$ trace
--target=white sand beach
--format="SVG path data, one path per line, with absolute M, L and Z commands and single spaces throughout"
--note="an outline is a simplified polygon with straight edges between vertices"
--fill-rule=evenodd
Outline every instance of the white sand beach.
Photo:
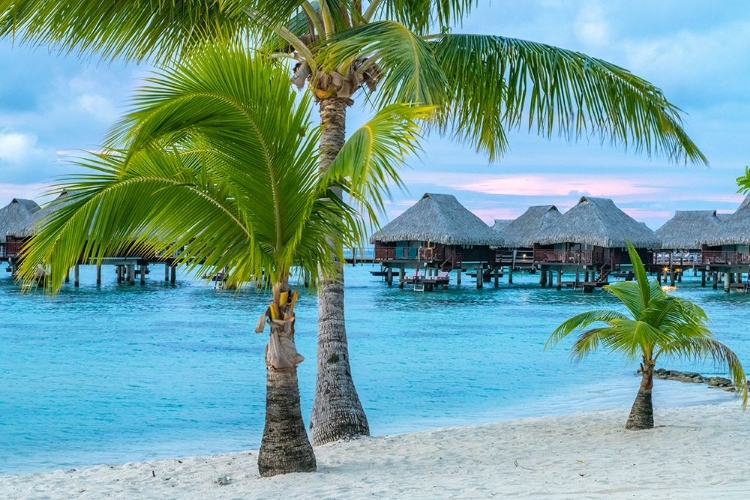
M 627 411 L 590 412 L 558 417 L 533 418 L 479 426 L 436 429 L 424 432 L 335 443 L 317 448 L 318 473 L 259 478 L 255 451 L 94 467 L 37 474 L 0 476 L 0 498 L 9 499 L 170 499 L 383 498 L 585 498 L 748 498 L 750 494 L 750 462 L 748 454 L 750 416 L 742 412 L 738 401 L 724 404 L 656 410 L 656 429 L 636 432 L 624 430 Z

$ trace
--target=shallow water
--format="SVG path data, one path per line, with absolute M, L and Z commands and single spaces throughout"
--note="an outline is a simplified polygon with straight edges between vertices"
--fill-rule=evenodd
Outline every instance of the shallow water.
M 0 472 L 18 472 L 258 448 L 263 427 L 265 376 L 263 356 L 267 334 L 255 335 L 252 330 L 268 299 L 252 288 L 236 294 L 179 276 L 176 286 L 160 281 L 161 267 L 156 265 L 145 286 L 116 285 L 114 273 L 105 269 L 104 285 L 96 288 L 93 267 L 82 268 L 80 288 L 67 284 L 57 298 L 21 293 L 7 275 L 0 279 Z M 591 294 L 538 287 L 536 275 L 514 275 L 514 284 L 476 290 L 474 281 L 465 277 L 463 286 L 423 293 L 386 286 L 380 278 L 370 276 L 371 265 L 346 268 L 346 313 L 353 377 L 375 436 L 445 425 L 470 424 L 523 417 L 622 407 L 624 421 L 638 387 L 637 364 L 601 351 L 576 364 L 570 362 L 568 340 L 547 351 L 542 348 L 551 331 L 565 318 L 587 309 L 617 307 L 615 299 L 599 291 Z M 687 277 L 675 293 L 700 303 L 708 312 L 714 334 L 750 364 L 750 341 L 742 318 L 750 302 L 750 295 L 701 289 L 697 278 Z M 316 296 L 304 293 L 297 307 L 297 345 L 306 360 L 299 369 L 303 414 L 308 419 L 314 386 L 316 315 Z M 698 385 L 656 381 L 655 406 L 677 406 L 730 400 L 728 393 Z M 661 367 L 724 374 L 724 368 L 702 363 L 662 360 Z

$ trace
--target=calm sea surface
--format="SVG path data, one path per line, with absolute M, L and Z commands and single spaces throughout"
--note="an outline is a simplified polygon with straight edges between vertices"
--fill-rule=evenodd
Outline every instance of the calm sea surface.
M 156 265 L 145 286 L 116 285 L 113 268 L 105 268 L 103 286 L 95 287 L 94 267 L 82 268 L 80 289 L 67 284 L 58 297 L 22 294 L 6 272 L 0 279 L 0 474 L 258 448 L 263 427 L 265 388 L 264 350 L 268 332 L 257 336 L 252 330 L 268 299 L 262 290 L 224 291 L 179 275 L 177 285 L 164 284 L 162 267 Z M 443 426 L 604 409 L 623 409 L 623 425 L 638 386 L 637 365 L 605 352 L 592 354 L 580 364 L 570 363 L 568 340 L 547 351 L 542 347 L 554 327 L 571 315 L 588 309 L 618 307 L 615 299 L 599 291 L 591 294 L 538 287 L 536 275 L 515 274 L 513 284 L 476 290 L 474 280 L 465 277 L 463 286 L 423 293 L 389 287 L 369 273 L 374 268 L 368 265 L 346 268 L 346 312 L 353 376 L 375 436 Z M 750 295 L 700 289 L 698 279 L 689 277 L 675 293 L 700 303 L 708 312 L 715 335 L 733 348 L 750 367 L 750 338 L 744 317 L 750 310 Z M 299 369 L 303 414 L 307 422 L 312 402 L 315 365 L 316 297 L 305 292 L 297 306 L 297 345 L 306 360 Z M 729 394 L 697 385 L 656 380 L 655 406 L 678 406 L 732 400 Z M 660 367 L 724 374 L 724 367 L 664 359 Z

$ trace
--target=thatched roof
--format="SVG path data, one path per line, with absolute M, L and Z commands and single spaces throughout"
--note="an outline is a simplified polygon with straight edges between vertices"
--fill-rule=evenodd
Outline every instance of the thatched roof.
M 7 233 L 8 235 L 21 238 L 22 237 L 31 237 L 35 232 L 35 226 L 40 223 L 41 220 L 58 209 L 72 202 L 72 200 L 67 191 L 62 191 L 58 197 L 51 201 L 44 204 L 41 208 L 37 206 L 37 210 L 33 214 L 25 223 L 16 227 Z
M 491 227 L 492 230 L 497 232 L 500 233 L 514 220 L 510 219 L 494 219 L 494 223 Z
M 0 242 L 6 242 L 6 234 L 15 232 L 29 224 L 33 217 L 40 209 L 39 205 L 32 200 L 14 198 L 11 202 L 0 210 Z
M 539 244 L 572 243 L 585 244 L 608 248 L 624 247 L 628 240 L 637 248 L 658 248 L 662 245 L 655 233 L 644 224 L 633 219 L 621 210 L 609 199 L 583 196 L 577 204 L 560 217 L 556 224 L 546 229 L 539 239 Z
M 562 215 L 554 205 L 530 206 L 526 212 L 513 221 L 500 231 L 506 247 L 511 248 L 517 248 L 532 247 L 534 243 L 539 243 L 539 238 L 544 234 L 551 230 L 557 223 Z
M 715 238 L 719 234 L 722 218 L 713 210 L 697 210 L 695 211 L 676 211 L 674 217 L 669 220 L 655 232 L 662 242 L 662 249 L 685 250 L 701 249 L 703 244 Z
M 718 229 L 706 243 L 711 246 L 722 245 L 745 245 L 750 244 L 750 195 L 743 200 L 743 201 L 735 212 L 727 216 L 722 217 L 721 223 Z
M 418 202 L 370 237 L 370 242 L 425 241 L 442 244 L 457 245 L 483 245 L 502 246 L 502 238 L 479 218 L 460 204 L 453 195 L 427 193 Z

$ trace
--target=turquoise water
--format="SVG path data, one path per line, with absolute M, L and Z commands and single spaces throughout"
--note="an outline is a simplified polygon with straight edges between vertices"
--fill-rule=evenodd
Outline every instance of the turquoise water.
M 161 267 L 156 267 L 145 286 L 116 285 L 113 270 L 105 269 L 103 286 L 95 287 L 94 268 L 82 268 L 80 288 L 68 284 L 57 298 L 21 293 L 6 274 L 0 283 L 0 472 L 20 472 L 258 448 L 263 427 L 265 378 L 263 356 L 267 334 L 255 335 L 252 330 L 268 298 L 253 288 L 236 294 L 178 276 L 176 286 L 161 282 Z M 347 267 L 346 310 L 353 376 L 375 436 L 446 425 L 479 423 L 523 417 L 622 407 L 624 421 L 639 384 L 635 366 L 607 353 L 595 353 L 579 364 L 570 363 L 568 341 L 546 351 L 542 348 L 550 332 L 564 319 L 583 310 L 618 305 L 608 294 L 539 288 L 536 275 L 514 275 L 515 284 L 477 290 L 473 281 L 465 277 L 463 286 L 423 293 L 388 287 L 365 266 Z M 750 365 L 750 340 L 742 318 L 749 309 L 750 295 L 700 289 L 697 278 L 688 278 L 676 293 L 702 304 L 709 314 L 714 333 Z M 299 368 L 303 414 L 308 419 L 314 386 L 316 315 L 316 296 L 304 293 L 297 307 L 297 345 L 306 360 Z M 654 398 L 656 406 L 675 406 L 731 400 L 727 393 L 696 385 L 657 381 Z M 660 366 L 723 374 L 722 367 L 665 360 Z

